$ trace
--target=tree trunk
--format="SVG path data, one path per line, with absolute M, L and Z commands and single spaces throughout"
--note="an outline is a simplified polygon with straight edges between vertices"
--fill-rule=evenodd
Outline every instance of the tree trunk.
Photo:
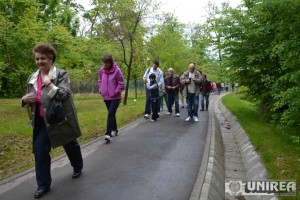
M 134 81 L 135 89 L 135 99 L 137 99 L 137 81 L 136 77 Z
M 131 65 L 129 65 L 128 68 L 127 72 L 127 76 L 125 90 L 125 97 L 124 95 L 123 105 L 127 105 L 128 91 L 129 87 L 130 75 L 131 69 Z

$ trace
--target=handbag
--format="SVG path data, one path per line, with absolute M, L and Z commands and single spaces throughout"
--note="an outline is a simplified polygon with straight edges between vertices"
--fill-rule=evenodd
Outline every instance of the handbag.
M 46 120 L 50 125 L 54 125 L 59 123 L 63 121 L 65 117 L 65 112 L 64 108 L 63 103 L 59 97 L 59 90 L 58 90 L 56 95 L 52 98 L 47 108 L 45 118 L 46 116 Z

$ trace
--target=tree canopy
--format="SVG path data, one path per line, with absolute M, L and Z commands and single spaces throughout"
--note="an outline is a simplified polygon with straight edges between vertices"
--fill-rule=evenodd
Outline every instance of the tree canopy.
M 87 10 L 74 0 L 11 0 L 0 2 L 0 97 L 20 97 L 24 93 L 26 80 L 30 73 L 36 70 L 32 55 L 32 48 L 35 44 L 45 42 L 50 43 L 56 48 L 58 55 L 57 66 L 67 69 L 75 85 L 84 82 L 96 82 L 98 69 L 101 65 L 101 57 L 107 53 L 111 53 L 121 68 L 127 81 L 124 104 L 126 104 L 128 92 L 128 83 L 130 79 L 141 79 L 144 72 L 154 60 L 159 60 L 164 71 L 171 67 L 175 68 L 175 73 L 179 74 L 186 70 L 189 62 L 194 60 L 197 64 L 197 68 L 206 73 L 211 81 L 237 82 L 241 86 L 248 88 L 247 92 L 259 106 L 260 109 L 270 121 L 300 127 L 300 82 L 299 51 L 300 35 L 299 31 L 300 25 L 300 0 L 244 0 L 242 4 L 235 8 L 230 7 L 228 3 L 223 3 L 220 7 L 209 3 L 207 19 L 204 23 L 192 24 L 183 24 L 171 13 L 159 12 L 159 5 L 151 0 L 90 0 L 91 7 Z

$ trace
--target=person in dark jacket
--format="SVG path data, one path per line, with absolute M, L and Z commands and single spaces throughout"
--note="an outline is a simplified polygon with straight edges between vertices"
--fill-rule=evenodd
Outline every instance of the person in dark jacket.
M 175 101 L 175 109 L 176 117 L 179 117 L 180 115 L 179 106 L 179 102 L 178 95 L 181 84 L 180 82 L 180 78 L 175 74 L 174 75 L 174 70 L 173 68 L 169 68 L 168 71 L 168 76 L 164 79 L 168 102 L 167 105 L 168 110 L 167 114 L 171 115 L 172 113 L 172 107 Z
M 159 107 L 159 90 L 158 88 L 159 86 L 156 80 L 156 75 L 152 73 L 152 74 L 149 75 L 149 79 L 150 81 L 146 83 L 146 87 L 149 91 L 149 97 L 151 101 L 152 111 L 152 117 L 151 122 L 155 122 L 159 117 L 158 113 Z
M 212 88 L 211 83 L 207 78 L 206 74 L 203 74 L 203 77 L 200 89 L 201 99 L 201 109 L 200 109 L 201 111 L 208 110 L 209 102 L 209 96 L 211 92 Z M 204 100 L 205 102 L 205 108 L 204 105 Z
M 149 119 L 149 115 L 151 114 L 151 103 L 150 94 L 149 96 L 150 91 L 147 89 L 146 84 L 150 82 L 149 77 L 150 74 L 155 74 L 157 83 L 158 84 L 158 88 L 160 93 L 163 93 L 163 88 L 164 90 L 163 83 L 164 85 L 163 73 L 159 67 L 159 61 L 154 61 L 153 66 L 148 68 L 147 69 L 144 74 L 143 76 L 144 84 L 145 82 L 146 96 L 146 100 L 145 107 L 144 118 Z
M 38 44 L 33 49 L 33 53 L 38 70 L 34 73 L 30 75 L 27 81 L 27 92 L 22 98 L 22 107 L 30 107 L 31 111 L 31 120 L 33 128 L 33 150 L 35 161 L 36 178 L 38 187 L 34 195 L 35 198 L 40 198 L 49 191 L 52 179 L 51 176 L 51 158 L 49 154 L 51 150 L 51 146 L 55 148 L 62 145 L 73 167 L 73 172 L 72 177 L 76 178 L 80 177 L 83 166 L 83 161 L 80 146 L 76 140 L 81 134 L 76 111 L 73 100 L 70 87 L 70 80 L 65 70 L 57 68 L 53 65 L 56 59 L 56 50 L 49 44 Z M 47 113 L 47 108 L 50 102 L 54 98 L 59 98 L 63 103 L 65 114 L 63 121 L 58 124 L 49 124 L 45 117 Z M 56 97 L 59 92 L 59 97 Z
M 124 87 L 124 78 L 121 70 L 118 66 L 113 60 L 112 55 L 108 54 L 102 58 L 103 66 L 99 69 L 98 80 L 99 92 L 102 96 L 108 111 L 107 126 L 105 136 L 105 141 L 110 142 L 112 136 L 117 136 L 118 132 L 116 118 L 116 114 L 117 110 L 122 98 L 122 91 Z

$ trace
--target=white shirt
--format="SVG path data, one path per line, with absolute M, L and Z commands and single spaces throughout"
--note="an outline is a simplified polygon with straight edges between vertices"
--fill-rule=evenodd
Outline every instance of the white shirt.
M 159 87 L 159 89 L 161 89 L 163 84 L 164 84 L 163 73 L 158 67 L 155 71 L 152 66 L 149 71 L 149 74 L 148 71 L 149 68 L 147 68 L 143 77 L 143 79 L 148 81 L 149 82 L 150 82 L 149 75 L 153 73 L 154 74 L 156 75 L 156 80 Z

